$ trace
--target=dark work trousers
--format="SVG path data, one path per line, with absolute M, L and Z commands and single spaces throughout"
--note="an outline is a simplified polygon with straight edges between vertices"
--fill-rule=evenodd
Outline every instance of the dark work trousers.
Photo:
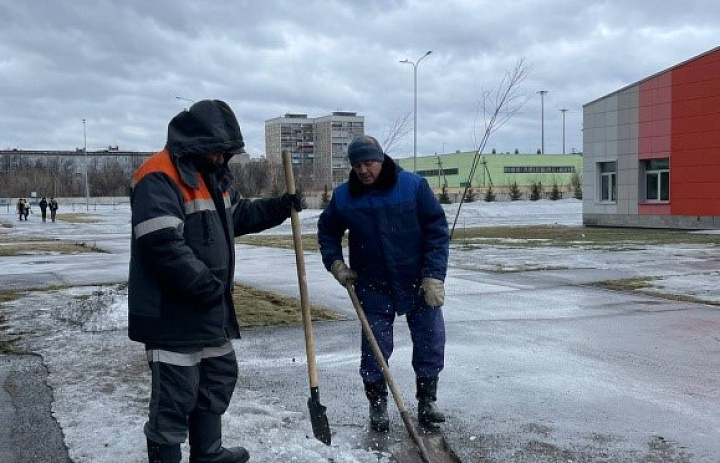
M 412 365 L 417 377 L 437 377 L 444 367 L 445 329 L 442 308 L 434 308 L 426 305 L 420 296 L 414 305 L 418 307 L 405 314 L 413 345 Z M 371 328 L 386 361 L 391 357 L 394 348 L 393 331 L 393 324 L 396 317 L 395 303 L 390 295 L 365 289 L 360 289 L 357 294 Z M 384 380 L 381 371 L 366 337 L 363 334 L 361 344 L 361 353 L 360 373 L 364 382 L 375 382 Z
M 162 444 L 174 444 L 184 442 L 187 436 L 189 415 L 194 409 L 217 414 L 222 414 L 227 410 L 237 381 L 238 366 L 233 345 L 229 342 L 222 346 L 207 348 L 191 352 L 180 352 L 158 349 L 147 349 L 147 355 L 151 373 L 151 394 L 149 408 L 149 418 L 144 428 L 145 436 L 152 441 Z

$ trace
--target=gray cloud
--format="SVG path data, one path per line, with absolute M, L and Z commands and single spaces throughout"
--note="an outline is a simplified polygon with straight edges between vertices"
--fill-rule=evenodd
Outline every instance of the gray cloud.
M 195 2 L 187 0 L 126 1 L 62 0 L 0 0 L 0 148 L 41 149 L 73 149 L 83 144 L 82 118 L 87 120 L 88 149 L 98 149 L 117 144 L 123 149 L 154 150 L 164 146 L 167 121 L 189 104 L 175 97 L 197 100 L 205 98 L 225 99 L 236 110 L 251 154 L 263 154 L 265 120 L 290 112 L 321 116 L 336 110 L 355 111 L 366 117 L 366 131 L 378 135 L 413 107 L 413 69 L 398 60 L 415 60 L 427 50 L 434 50 L 418 67 L 418 154 L 474 149 L 473 126 L 482 89 L 491 89 L 523 57 L 531 70 L 521 90 L 529 99 L 526 107 L 490 138 L 488 148 L 533 152 L 541 145 L 539 89 L 545 90 L 545 152 L 561 152 L 562 108 L 566 108 L 566 150 L 582 148 L 582 105 L 718 45 L 720 5 L 709 0 L 678 3 L 641 1 L 516 0 L 502 3 L 481 0 L 413 1 L 231 1 Z M 396 146 L 394 155 L 404 157 L 412 154 L 412 135 Z

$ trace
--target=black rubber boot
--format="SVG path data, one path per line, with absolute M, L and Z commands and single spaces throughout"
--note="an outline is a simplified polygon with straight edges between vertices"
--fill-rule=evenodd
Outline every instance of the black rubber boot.
M 181 460 L 181 453 L 180 444 L 159 444 L 147 438 L 147 450 L 149 463 L 179 463 Z
M 246 463 L 249 459 L 249 452 L 243 447 L 226 448 L 222 447 L 221 424 L 221 415 L 213 413 L 207 412 L 194 411 L 190 416 L 189 425 L 190 463 Z
M 446 421 L 445 415 L 436 407 L 437 393 L 438 377 L 422 378 L 416 378 L 417 392 L 416 397 L 418 400 L 418 418 L 421 425 L 426 426 L 433 427 Z
M 369 401 L 369 413 L 371 429 L 377 432 L 389 432 L 389 419 L 387 405 L 387 399 L 388 393 L 386 384 L 383 380 L 378 382 L 364 382 L 366 396 Z

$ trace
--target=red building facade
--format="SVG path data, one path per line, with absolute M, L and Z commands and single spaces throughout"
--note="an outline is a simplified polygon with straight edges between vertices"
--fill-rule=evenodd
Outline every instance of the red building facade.
M 720 46 L 705 53 L 585 105 L 584 110 L 584 158 L 583 221 L 586 225 L 677 228 L 720 228 Z

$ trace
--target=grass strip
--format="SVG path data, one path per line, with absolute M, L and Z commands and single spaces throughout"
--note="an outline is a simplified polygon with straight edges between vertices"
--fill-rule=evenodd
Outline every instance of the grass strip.
M 46 241 L 28 240 L 21 242 L 6 243 L 4 239 L 0 239 L 0 257 L 4 257 L 26 255 L 49 254 L 67 254 L 90 253 L 104 252 L 95 246 L 84 243 L 77 243 L 57 241 Z
M 716 234 L 693 233 L 689 231 L 660 229 L 616 228 L 602 228 L 540 225 L 541 226 L 518 226 L 480 227 L 455 230 L 452 243 L 471 246 L 488 245 L 503 247 L 576 247 L 580 246 L 597 247 L 620 250 L 655 245 L 673 245 L 677 244 L 698 245 L 717 245 L 720 241 L 720 236 Z M 285 248 L 292 248 L 293 239 L 291 235 L 248 235 L 236 239 L 237 243 L 252 245 Z M 304 234 L 302 239 L 304 251 L 318 251 L 316 234 Z
M 302 320 L 300 302 L 298 298 L 288 297 L 248 286 L 236 284 L 233 296 L 237 320 L 242 329 L 272 326 L 287 326 L 300 324 Z M 320 321 L 341 320 L 345 318 L 324 307 L 311 304 L 311 315 L 313 321 Z

